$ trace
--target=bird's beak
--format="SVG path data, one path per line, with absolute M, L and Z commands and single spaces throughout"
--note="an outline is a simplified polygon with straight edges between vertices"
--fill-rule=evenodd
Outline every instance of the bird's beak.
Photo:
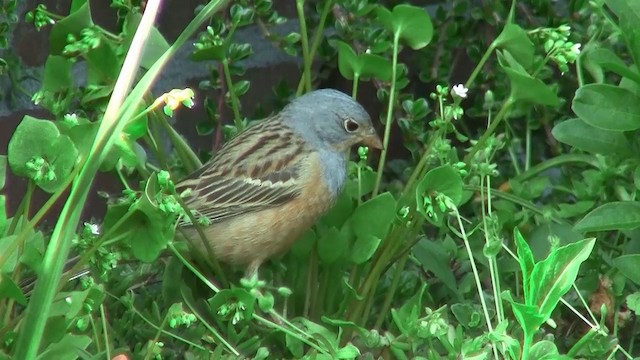
M 383 149 L 383 144 L 380 138 L 375 131 L 372 131 L 371 133 L 364 136 L 361 141 L 362 143 L 370 148 L 381 149 Z

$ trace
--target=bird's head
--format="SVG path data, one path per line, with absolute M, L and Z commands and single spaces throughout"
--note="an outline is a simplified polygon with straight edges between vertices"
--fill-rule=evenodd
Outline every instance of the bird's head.
M 363 107 L 349 96 L 339 91 L 331 89 L 323 89 L 310 92 L 297 98 L 284 108 L 282 112 L 282 118 L 289 126 L 311 143 L 321 146 L 327 146 L 339 151 L 344 151 L 357 144 L 361 143 L 370 147 L 381 149 L 383 145 L 372 123 L 370 116 Z

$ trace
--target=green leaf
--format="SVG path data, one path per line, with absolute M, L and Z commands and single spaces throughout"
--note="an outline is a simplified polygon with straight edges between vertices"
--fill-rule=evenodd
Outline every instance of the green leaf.
M 381 239 L 386 237 L 389 228 L 395 218 L 396 212 L 396 202 L 393 196 L 389 193 L 385 192 L 365 202 L 356 208 L 350 220 L 351 227 L 357 238 L 361 238 L 376 237 Z
M 518 257 L 519 262 L 523 278 L 523 285 L 525 300 L 526 305 L 533 305 L 532 300 L 529 296 L 531 278 L 531 274 L 533 270 L 535 265 L 533 256 L 530 248 L 526 241 L 521 234 L 518 228 L 514 228 L 514 240 L 516 244 Z
M 443 284 L 457 295 L 459 295 L 459 291 L 457 281 L 450 264 L 450 259 L 451 257 L 441 242 L 434 241 L 425 238 L 419 241 L 413 249 L 413 253 L 416 258 L 424 268 L 426 270 L 432 272 L 439 281 L 442 281 Z
M 536 264 L 531 274 L 531 287 L 529 293 L 533 304 L 537 305 L 539 309 L 539 313 L 544 317 L 544 321 L 548 320 L 560 299 L 570 288 L 577 276 L 581 263 L 585 261 L 589 256 L 595 243 L 595 239 L 591 238 L 557 248 L 544 260 Z
M 196 50 L 191 54 L 190 59 L 196 62 L 205 61 L 212 61 L 210 60 L 222 61 L 226 56 L 231 41 L 227 39 L 223 44 L 219 45 L 212 45 L 205 48 Z
M 335 358 L 340 359 L 354 359 L 361 355 L 359 349 L 349 342 L 348 344 L 338 350 L 335 355 Z
M 385 81 L 389 81 L 392 74 L 391 63 L 386 59 L 378 55 L 365 53 L 357 55 L 351 46 L 341 41 L 337 41 L 336 45 L 338 49 L 338 60 L 339 70 L 342 76 L 350 80 L 357 78 L 364 80 L 373 77 Z
M 334 227 L 331 227 L 317 240 L 317 248 L 319 259 L 325 263 L 333 263 L 342 257 L 346 253 L 348 246 L 348 231 L 340 231 Z M 348 228 L 346 227 L 342 229 Z
M 73 85 L 72 70 L 72 63 L 66 57 L 51 55 L 47 57 L 44 69 L 44 73 L 42 83 L 42 88 L 47 91 L 54 92 L 58 92 L 70 89 Z
M 523 100 L 538 104 L 557 107 L 560 103 L 560 100 L 554 91 L 545 84 L 539 79 L 530 76 L 529 74 L 523 73 L 511 68 L 503 67 L 511 81 L 511 96 L 516 100 Z
M 552 341 L 547 340 L 543 340 L 534 344 L 529 350 L 528 357 L 532 359 L 541 359 L 539 360 L 546 359 L 544 360 L 558 359 L 559 354 L 558 350 L 556 346 Z
M 447 196 L 453 201 L 455 205 L 459 205 L 462 199 L 462 180 L 458 172 L 451 165 L 444 165 L 430 170 L 422 179 L 416 187 L 416 197 L 417 211 L 425 216 L 431 222 L 438 226 L 442 224 L 444 213 L 438 207 L 434 205 L 434 210 L 439 219 L 436 221 L 427 215 L 427 210 L 424 205 L 424 197 L 430 197 L 434 193 L 441 193 Z
M 67 36 L 70 34 L 74 35 L 76 38 L 80 38 L 80 33 L 82 29 L 94 26 L 91 15 L 89 1 L 86 1 L 81 7 L 53 25 L 49 38 L 49 55 L 61 55 L 64 48 L 67 44 Z
M 13 172 L 17 175 L 32 178 L 34 174 L 34 170 L 28 167 L 27 163 L 37 158 L 42 158 L 52 167 L 55 178 L 51 179 L 44 177 L 36 180 L 36 184 L 46 191 L 52 193 L 56 191 L 64 182 L 70 174 L 78 158 L 78 153 L 74 144 L 67 135 L 61 135 L 57 127 L 50 121 L 37 119 L 26 115 L 16 129 L 8 145 L 8 162 Z
M 535 49 L 533 44 L 527 35 L 527 33 L 519 26 L 512 23 L 507 23 L 500 35 L 494 40 L 494 45 L 498 47 L 506 50 L 521 64 L 527 69 L 530 69 L 533 63 L 534 53 Z
M 611 71 L 619 75 L 627 78 L 637 83 L 640 83 L 640 74 L 636 71 L 631 70 L 614 52 L 609 49 L 602 47 L 594 47 L 585 52 L 584 57 L 584 61 L 589 62 L 602 68 L 603 69 Z
M 106 83 L 110 84 L 114 83 L 119 74 L 123 59 L 118 57 L 114 46 L 109 42 L 103 39 L 98 47 L 90 50 L 85 56 L 87 65 L 87 83 L 92 86 L 100 86 Z
M 60 341 L 50 345 L 41 353 L 37 357 L 38 360 L 56 359 L 75 359 L 86 354 L 84 350 L 91 344 L 92 340 L 90 337 L 83 335 L 76 335 L 67 333 Z
M 398 310 L 392 308 L 392 319 L 400 331 L 401 334 L 408 334 L 420 316 L 422 309 L 422 298 L 428 284 L 423 283 L 419 290 Z
M 589 124 L 578 118 L 574 118 L 559 123 L 555 125 L 552 131 L 553 136 L 559 141 L 581 150 L 595 154 L 612 155 L 618 154 L 622 156 L 630 152 L 631 146 L 622 132 L 607 130 L 597 128 Z
M 350 259 L 353 263 L 358 264 L 362 264 L 369 260 L 375 253 L 381 241 L 381 239 L 375 236 L 370 235 L 368 236 L 358 237 L 352 248 L 350 252 Z
M 164 37 L 156 27 L 152 27 L 148 37 L 145 41 L 145 47 L 140 62 L 140 66 L 145 69 L 149 69 L 169 48 L 170 46 Z M 124 48 L 129 49 L 133 37 L 142 17 L 142 14 L 138 12 L 130 12 L 125 20 L 125 30 Z
M 514 315 L 521 327 L 525 335 L 525 339 L 530 334 L 535 333 L 538 329 L 545 321 L 544 317 L 539 313 L 537 305 L 528 305 L 517 302 L 513 299 L 511 294 L 508 290 L 502 293 L 501 297 L 505 300 L 510 303 Z
M 640 202 L 630 201 L 619 201 L 607 203 L 595 209 L 590 212 L 574 226 L 574 230 L 582 232 L 617 230 L 631 230 L 640 227 Z
M 630 131 L 640 129 L 640 98 L 632 92 L 628 90 L 617 86 L 605 84 L 589 84 L 581 87 L 576 91 L 572 106 L 572 110 L 584 121 L 594 127 L 607 130 L 622 131 Z
M 620 28 L 620 33 L 625 40 L 628 49 L 631 54 L 635 64 L 640 64 L 640 28 L 637 26 L 640 21 L 640 5 L 637 1 L 631 0 L 607 0 L 606 5 L 618 16 L 618 25 Z
M 630 254 L 628 255 L 623 255 L 613 259 L 613 265 L 627 278 L 636 284 L 636 285 L 640 285 L 640 254 Z
M 392 12 L 382 6 L 376 7 L 376 13 L 380 21 L 391 33 L 396 34 L 409 46 L 415 50 L 420 49 L 429 44 L 433 36 L 433 26 L 430 18 L 427 12 L 423 8 L 405 4 L 401 4 L 394 7 Z
M 19 286 L 15 283 L 11 277 L 0 272 L 0 298 L 6 298 L 15 300 L 19 304 L 24 306 L 27 304 L 27 300 Z
M 361 61 L 358 56 L 355 52 L 350 45 L 342 41 L 336 41 L 336 45 L 338 49 L 338 68 L 341 75 L 345 78 L 349 80 L 353 80 L 355 75 L 360 74 L 362 69 L 362 65 Z

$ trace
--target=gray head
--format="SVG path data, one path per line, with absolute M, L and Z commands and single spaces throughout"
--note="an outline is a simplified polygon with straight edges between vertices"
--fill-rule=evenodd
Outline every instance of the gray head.
M 281 111 L 281 120 L 306 139 L 311 144 L 330 147 L 338 151 L 344 151 L 356 144 L 361 143 L 378 149 L 382 148 L 382 143 L 374 128 L 369 115 L 363 107 L 349 96 L 339 91 L 331 89 L 323 89 L 313 91 L 295 99 Z

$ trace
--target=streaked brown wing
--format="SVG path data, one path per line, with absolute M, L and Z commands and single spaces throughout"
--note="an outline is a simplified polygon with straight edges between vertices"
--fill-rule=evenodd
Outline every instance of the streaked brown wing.
M 201 169 L 182 181 L 177 186 L 178 194 L 190 187 L 191 193 L 185 200 L 188 207 L 206 217 L 212 222 L 218 222 L 231 217 L 276 206 L 287 202 L 299 196 L 301 192 L 299 177 L 303 161 L 309 152 L 304 142 L 279 122 L 277 118 L 272 118 L 249 128 L 228 143 Z

